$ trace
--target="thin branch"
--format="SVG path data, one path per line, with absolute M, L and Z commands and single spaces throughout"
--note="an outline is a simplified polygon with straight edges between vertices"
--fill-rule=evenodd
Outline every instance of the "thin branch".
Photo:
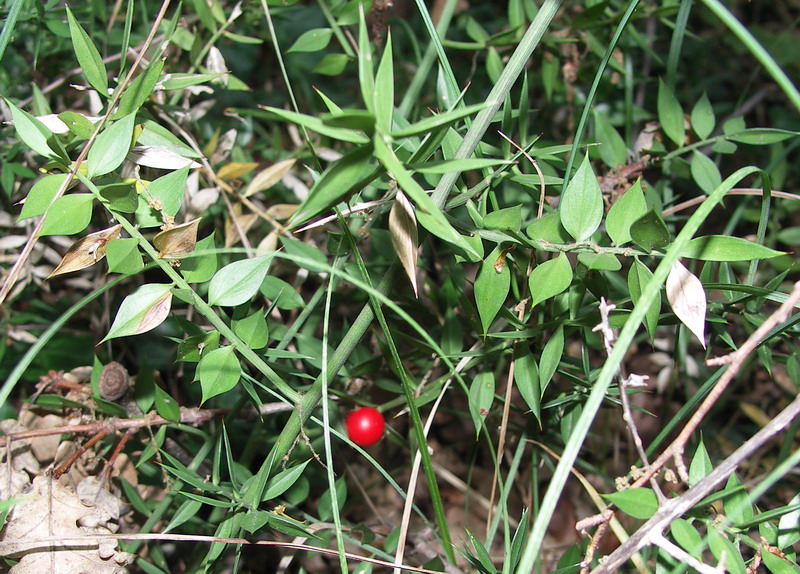
M 724 568 L 709 566 L 701 562 L 667 539 L 662 534 L 658 533 L 651 536 L 651 542 L 655 545 L 662 549 L 675 559 L 688 565 L 702 574 L 724 574 Z

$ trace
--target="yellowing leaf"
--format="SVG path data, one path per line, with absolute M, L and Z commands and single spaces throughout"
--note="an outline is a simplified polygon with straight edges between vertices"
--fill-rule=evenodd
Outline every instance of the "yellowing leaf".
M 667 297 L 671 307 L 676 316 L 699 340 L 705 349 L 706 346 L 704 338 L 707 301 L 703 286 L 699 279 L 695 276 L 677 260 L 671 269 L 666 282 Z
M 108 242 L 119 237 L 121 230 L 121 225 L 117 225 L 110 228 L 90 234 L 74 243 L 69 249 L 57 267 L 48 277 L 48 279 L 60 275 L 86 268 L 101 260 L 105 257 L 106 250 L 106 246 Z
M 418 296 L 418 291 L 416 273 L 416 266 L 418 247 L 418 235 L 415 215 L 413 206 L 402 191 L 398 191 L 389 216 L 389 228 L 394 249 L 413 287 L 415 296 Z
M 162 323 L 169 314 L 172 299 L 171 284 L 145 284 L 124 299 L 116 315 L 108 334 L 101 342 L 118 337 L 140 334 L 153 329 Z
M 280 181 L 292 168 L 296 160 L 294 159 L 288 159 L 276 163 L 266 168 L 255 175 L 247 187 L 243 195 L 247 197 L 270 188 Z
M 249 163 L 232 162 L 223 166 L 217 173 L 217 176 L 222 180 L 230 180 L 239 178 L 248 173 L 257 167 L 258 167 L 258 163 L 249 162 Z
M 170 258 L 179 258 L 193 252 L 197 239 L 197 231 L 201 217 L 165 230 L 157 234 L 153 239 L 153 243 L 159 251 L 159 257 L 163 259 Z

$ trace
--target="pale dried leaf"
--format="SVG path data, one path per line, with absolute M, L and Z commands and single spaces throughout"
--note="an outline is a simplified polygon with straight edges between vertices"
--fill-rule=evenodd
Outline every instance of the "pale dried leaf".
M 256 256 L 259 257 L 271 254 L 277 250 L 279 235 L 277 231 L 274 230 L 269 232 L 259 244 L 256 249 Z
M 292 216 L 298 209 L 299 205 L 293 204 L 276 204 L 269 207 L 266 212 L 267 215 L 276 220 L 285 220 Z
M 143 166 L 169 170 L 176 170 L 188 166 L 193 169 L 201 167 L 201 164 L 191 159 L 185 157 L 166 147 L 160 146 L 136 146 L 131 149 L 127 155 L 127 159 L 135 164 Z
M 287 159 L 276 163 L 264 169 L 254 176 L 244 193 L 245 198 L 257 193 L 269 189 L 281 180 L 291 169 L 296 161 L 295 159 Z
M 0 239 L 0 249 L 1 251 L 16 249 L 20 247 L 26 243 L 28 239 L 25 235 L 10 235 Z
M 677 260 L 672 267 L 666 282 L 667 297 L 671 307 L 676 316 L 698 339 L 705 349 L 706 345 L 704 337 L 707 301 L 704 289 L 700 280 Z
M 416 266 L 418 247 L 418 239 L 417 224 L 413 206 L 402 191 L 398 191 L 391 209 L 389 217 L 389 228 L 395 251 L 412 285 L 415 295 L 418 295 L 416 272 Z
M 237 179 L 248 173 L 258 167 L 258 164 L 254 162 L 232 162 L 223 166 L 216 172 L 219 179 L 224 181 Z
M 248 214 L 244 215 L 236 215 L 236 225 L 232 219 L 227 219 L 225 225 L 225 247 L 228 248 L 233 246 L 242 239 L 238 229 L 241 229 L 241 233 L 246 235 L 248 230 L 259 220 L 258 216 L 254 214 Z
M 119 237 L 122 228 L 119 224 L 112 227 L 90 234 L 83 238 L 73 243 L 56 268 L 47 278 L 49 279 L 56 276 L 87 268 L 101 260 L 105 257 L 107 243 Z
M 180 258 L 193 252 L 197 241 L 197 231 L 201 217 L 173 227 L 160 232 L 154 237 L 153 242 L 154 246 L 159 250 L 159 257 L 163 259 L 174 258 Z
M 172 292 L 168 292 L 153 305 L 148 310 L 143 317 L 134 334 L 140 334 L 152 330 L 163 322 L 169 314 L 171 308 Z
M 212 46 L 209 51 L 206 61 L 206 67 L 209 73 L 216 74 L 228 74 L 229 71 L 221 51 L 216 46 Z M 223 85 L 227 85 L 227 77 L 223 77 L 222 81 Z
M 107 535 L 111 533 L 108 512 L 97 507 L 87 506 L 72 492 L 49 477 L 40 476 L 34 479 L 31 489 L 11 511 L 0 546 L 0 555 L 20 559 L 19 563 L 10 571 L 17 574 L 48 572 L 52 574 L 71 574 L 77 572 L 91 572 L 95 574 L 118 574 L 127 572 L 126 566 L 136 557 L 118 550 L 116 544 L 109 545 L 107 538 L 101 542 L 91 534 Z M 90 528 L 78 526 L 87 523 L 96 524 Z

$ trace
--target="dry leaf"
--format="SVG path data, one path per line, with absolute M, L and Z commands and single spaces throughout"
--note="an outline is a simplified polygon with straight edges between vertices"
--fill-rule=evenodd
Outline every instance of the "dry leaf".
M 152 305 L 143 316 L 141 321 L 133 334 L 135 335 L 147 332 L 153 329 L 162 323 L 167 317 L 171 308 L 172 292 L 168 292 Z
M 160 232 L 153 238 L 153 243 L 159 251 L 159 257 L 163 259 L 176 258 L 180 258 L 193 252 L 197 239 L 197 231 L 201 217 L 193 220 Z
M 276 204 L 271 206 L 267 209 L 266 214 L 276 220 L 284 220 L 289 218 L 296 212 L 300 205 L 292 204 Z
M 415 215 L 413 206 L 403 193 L 398 190 L 389 215 L 389 228 L 394 248 L 414 290 L 415 296 L 418 296 L 416 273 L 416 266 L 418 246 L 418 235 Z
M 707 301 L 703 286 L 699 279 L 684 266 L 676 260 L 672 267 L 666 282 L 667 297 L 673 311 L 677 317 L 699 340 L 705 349 L 706 346 L 704 336 Z
M 245 190 L 244 196 L 248 197 L 254 194 L 268 189 L 280 181 L 286 173 L 288 173 L 295 163 L 296 159 L 288 159 L 276 163 L 268 167 L 256 174 Z
M 60 275 L 86 268 L 105 258 L 106 246 L 108 242 L 119 237 L 122 227 L 120 224 L 113 227 L 90 234 L 83 238 L 73 243 L 57 267 L 48 277 L 48 279 Z
M 241 211 L 241 205 L 237 204 L 233 206 L 233 212 L 235 216 L 235 223 L 231 218 L 226 219 L 225 228 L 225 248 L 231 247 L 241 240 L 240 229 L 242 234 L 246 234 L 251 227 L 257 222 L 259 218 L 256 214 L 252 214 L 240 215 Z
M 166 147 L 160 146 L 142 146 L 138 145 L 131 149 L 126 156 L 128 160 L 138 165 L 161 169 L 176 170 L 188 166 L 193 169 L 201 167 L 201 164 L 189 158 L 187 158 Z
M 9 571 L 16 574 L 47 572 L 54 574 L 71 574 L 77 572 L 91 572 L 95 574 L 120 574 L 128 571 L 126 566 L 132 563 L 135 556 L 118 550 L 116 541 L 109 539 L 98 540 L 94 535 L 107 535 L 117 528 L 107 510 L 98 506 L 85 504 L 71 491 L 49 477 L 40 476 L 34 479 L 31 490 L 21 497 L 20 501 L 11 511 L 0 546 L 0 556 L 20 558 L 20 562 Z
M 248 173 L 257 167 L 258 167 L 258 163 L 250 162 L 246 163 L 238 162 L 233 162 L 225 165 L 216 172 L 219 179 L 225 181 L 239 178 Z

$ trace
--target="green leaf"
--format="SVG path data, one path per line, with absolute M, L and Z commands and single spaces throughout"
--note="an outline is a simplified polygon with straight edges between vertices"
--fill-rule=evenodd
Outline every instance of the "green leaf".
M 510 550 L 508 557 L 512 570 L 516 567 L 521 556 L 522 547 L 525 540 L 526 540 L 528 528 L 528 509 L 526 506 L 522 512 L 517 529 L 513 537 Z
M 46 213 L 40 236 L 57 235 L 71 235 L 83 231 L 89 224 L 91 219 L 94 196 L 90 194 L 70 194 L 57 199 Z
M 531 273 L 529 279 L 529 287 L 531 294 L 531 308 L 545 300 L 553 297 L 566 290 L 571 284 L 573 277 L 573 273 L 571 265 L 565 253 L 561 252 L 556 258 L 544 262 L 535 267 Z
M 68 161 L 68 156 L 63 146 L 54 134 L 40 120 L 14 105 L 10 100 L 6 99 L 6 102 L 10 109 L 16 133 L 22 142 L 38 154 L 51 159 L 64 162 Z
M 684 146 L 685 134 L 685 125 L 682 107 L 677 99 L 665 82 L 659 78 L 659 84 L 657 102 L 658 117 L 665 135 L 679 147 Z
M 540 386 L 539 372 L 535 358 L 530 349 L 527 345 L 521 344 L 517 346 L 516 356 L 514 362 L 514 378 L 517 388 L 531 411 L 538 421 L 541 421 L 541 398 L 542 394 Z
M 509 161 L 500 159 L 482 158 L 471 158 L 469 159 L 434 161 L 427 161 L 423 163 L 413 164 L 408 165 L 408 169 L 421 174 L 433 174 L 437 175 L 452 172 L 460 172 L 485 169 L 497 167 L 505 165 L 509 165 Z
M 176 361 L 189 362 L 199 362 L 204 354 L 219 348 L 220 333 L 216 330 L 211 332 L 190 336 L 180 340 L 176 356 Z
M 474 284 L 474 292 L 476 304 L 481 322 L 482 333 L 486 334 L 505 301 L 510 289 L 511 273 L 505 261 L 505 254 L 499 245 L 486 257 L 482 264 Z
M 176 422 L 180 422 L 180 406 L 174 398 L 157 385 L 154 385 L 154 403 L 156 408 L 156 412 L 165 419 Z
M 64 182 L 69 176 L 69 174 L 48 174 L 37 181 L 32 187 L 28 193 L 19 216 L 18 221 L 20 221 L 41 215 L 45 213 L 50 205 L 53 199 Z
M 705 91 L 700 98 L 695 104 L 691 113 L 691 123 L 695 132 L 700 139 L 706 139 L 713 132 L 715 125 L 715 114 Z
M 300 477 L 311 459 L 306 461 L 288 469 L 282 471 L 269 479 L 267 483 L 263 500 L 267 500 L 276 499 L 294 485 Z
M 229 391 L 235 387 L 239 381 L 241 374 L 241 367 L 233 346 L 228 345 L 214 350 L 208 353 L 204 353 L 198 365 L 195 377 L 200 381 L 202 392 L 202 404 L 213 397 Z
M 526 233 L 528 237 L 535 241 L 543 241 L 556 244 L 565 244 L 571 242 L 571 238 L 561 223 L 560 214 L 555 212 L 547 214 L 542 217 L 531 222 L 526 229 Z
M 181 73 L 170 73 L 165 75 L 161 87 L 167 91 L 182 90 L 188 87 L 205 84 L 220 78 L 226 74 L 222 73 L 211 73 L 203 74 Z
M 269 339 L 269 334 L 266 319 L 263 310 L 259 310 L 240 320 L 236 320 L 232 322 L 233 329 L 237 336 L 251 349 L 260 349 L 266 346 Z
M 325 54 L 321 60 L 316 64 L 312 70 L 315 73 L 327 76 L 339 76 L 344 70 L 350 61 L 350 57 L 343 53 L 334 53 L 330 54 Z
M 291 45 L 287 51 L 288 53 L 295 52 L 316 52 L 324 50 L 329 44 L 334 31 L 330 28 L 316 28 L 305 32 Z
M 108 97 L 108 87 L 107 72 L 101 56 L 91 39 L 75 18 L 71 10 L 66 8 L 73 48 L 80 66 L 90 85 L 96 89 L 101 96 Z
M 267 276 L 262 283 L 260 290 L 264 297 L 273 303 L 279 309 L 289 310 L 302 308 L 306 305 L 302 297 L 292 285 L 282 279 L 272 276 Z
M 628 273 L 627 281 L 629 290 L 633 303 L 636 304 L 646 286 L 652 278 L 652 272 L 637 258 Z M 647 311 L 645 317 L 644 324 L 652 342 L 654 338 L 660 312 L 660 299 L 656 299 Z
M 484 423 L 485 418 L 490 412 L 494 398 L 495 384 L 495 380 L 494 373 L 490 371 L 484 371 L 479 373 L 474 377 L 469 389 L 469 409 L 476 431 L 476 438 L 477 438 Z
M 162 323 L 169 314 L 172 299 L 171 284 L 145 284 L 124 299 L 116 315 L 113 323 L 107 335 L 102 339 L 101 343 L 113 338 L 140 334 L 153 329 Z
M 670 524 L 670 531 L 677 544 L 689 554 L 697 559 L 701 559 L 702 553 L 704 547 L 703 538 L 695 527 L 688 521 L 681 518 L 676 518 Z
M 477 113 L 486 106 L 482 103 L 454 109 L 425 118 L 396 131 L 392 132 L 392 137 L 396 139 L 427 134 L 442 127 L 451 125 L 464 118 Z
M 559 209 L 562 225 L 577 242 L 589 240 L 601 223 L 603 215 L 603 204 L 602 193 L 587 154 L 583 161 L 570 181 L 559 202 Z
M 649 252 L 655 249 L 661 249 L 670 244 L 670 237 L 669 232 L 661 216 L 653 208 L 647 213 L 639 218 L 631 225 L 630 230 L 631 239 L 645 251 Z
M 605 495 L 604 496 L 621 510 L 632 517 L 640 519 L 648 519 L 652 517 L 658 509 L 658 500 L 653 490 L 649 488 L 632 488 Z
M 300 267 L 316 272 L 324 272 L 327 264 L 327 259 L 324 253 L 312 245 L 285 236 L 281 236 L 280 241 L 290 259 Z
M 617 131 L 610 122 L 606 115 L 595 110 L 594 115 L 596 137 L 600 145 L 598 151 L 601 159 L 610 168 L 615 169 L 620 165 L 626 164 L 627 158 L 627 148 L 624 141 Z
M 742 557 L 741 552 L 726 535 L 721 532 L 715 527 L 709 527 L 708 532 L 708 538 L 709 548 L 717 561 L 721 560 L 724 553 L 725 557 L 725 570 L 731 574 L 748 574 Z
M 143 258 L 138 248 L 138 240 L 134 238 L 121 238 L 110 241 L 106 246 L 106 259 L 109 273 L 134 274 L 142 270 L 144 266 Z
M 210 305 L 228 306 L 233 307 L 244 303 L 251 299 L 258 291 L 269 269 L 273 256 L 269 255 L 237 261 L 225 266 L 217 272 L 211 280 L 209 286 L 208 301 Z
M 145 228 L 161 226 L 165 223 L 162 216 L 162 212 L 168 216 L 174 217 L 180 208 L 184 193 L 189 168 L 185 167 L 156 179 L 146 186 L 147 191 L 143 195 L 145 200 L 140 200 L 135 215 L 137 223 L 140 228 Z M 147 197 L 151 200 L 155 200 L 161 206 L 160 210 L 153 208 Z
M 90 138 L 94 130 L 94 125 L 85 115 L 71 111 L 66 111 L 58 114 L 58 118 L 68 127 L 68 129 L 82 140 L 86 140 Z
M 713 471 L 713 466 L 708 453 L 701 438 L 701 440 L 696 449 L 689 467 L 689 476 L 688 485 L 693 486 Z
M 309 116 L 286 110 L 264 106 L 261 108 L 267 111 L 269 116 L 274 120 L 274 117 L 297 124 L 322 135 L 327 136 L 340 141 L 357 144 L 365 144 L 369 142 L 369 138 L 361 132 L 349 129 L 337 128 L 326 125 L 321 118 L 314 116 Z
M 800 541 L 800 508 L 799 509 L 783 514 L 779 520 L 778 525 L 778 532 L 777 545 L 782 550 L 788 549 L 793 545 Z M 800 504 L 800 494 L 795 494 L 787 506 L 791 506 Z
M 331 491 L 328 488 L 320 497 L 318 504 L 318 516 L 321 521 L 329 521 L 333 516 L 333 510 Z M 347 487 L 344 476 L 342 476 L 335 480 L 335 491 L 336 489 L 338 511 L 341 511 L 346 501 L 347 493 Z
M 556 371 L 562 357 L 564 346 L 564 325 L 558 327 L 546 343 L 541 355 L 539 363 L 539 382 L 541 389 L 541 395 L 543 396 L 546 389 Z
M 732 236 L 713 235 L 693 238 L 681 252 L 681 257 L 710 261 L 748 261 L 775 257 L 786 254 L 742 238 Z
M 394 107 L 395 92 L 394 87 L 395 82 L 394 75 L 391 29 L 387 35 L 384 51 L 376 73 L 374 92 L 374 111 L 376 119 L 376 126 L 386 134 L 391 132 Z
M 762 561 L 771 574 L 800 574 L 800 567 L 796 562 L 792 561 L 787 558 L 776 555 L 768 551 L 763 551 L 761 555 Z
M 197 517 L 199 511 L 202 507 L 202 503 L 195 500 L 186 500 L 177 510 L 174 514 L 172 519 L 162 532 L 166 533 L 177 528 L 183 524 Z
M 197 242 L 194 253 L 189 257 L 183 260 L 180 270 L 185 280 L 189 283 L 204 283 L 210 280 L 217 271 L 219 263 L 217 254 L 215 251 L 214 231 L 210 235 Z
M 695 150 L 693 154 L 691 165 L 691 171 L 692 177 L 704 193 L 709 194 L 721 184 L 722 180 L 718 167 L 711 159 Z
M 732 491 L 723 498 L 723 508 L 726 516 L 734 526 L 750 522 L 754 516 L 753 506 L 749 501 L 747 492 L 737 477 L 734 471 L 729 477 L 726 483 L 725 491 Z
M 368 111 L 374 114 L 374 72 L 372 46 L 369 39 L 363 4 L 359 4 L 358 56 L 358 71 L 359 83 L 361 91 L 362 99 Z
M 489 553 L 482 542 L 472 534 L 470 530 L 465 528 L 465 531 L 471 544 L 475 551 L 478 562 L 475 566 L 482 572 L 488 574 L 496 574 L 497 570 Z
M 137 76 L 124 92 L 120 98 L 118 108 L 110 118 L 116 120 L 128 115 L 133 114 L 138 111 L 141 107 L 151 96 L 160 78 L 164 65 L 165 61 L 163 58 L 150 63 L 146 70 Z
M 91 178 L 107 174 L 116 169 L 121 165 L 131 147 L 135 120 L 135 113 L 131 113 L 105 129 L 98 136 L 87 156 L 87 176 Z
M 372 168 L 372 161 L 373 153 L 372 146 L 361 146 L 347 154 L 333 164 L 314 184 L 309 191 L 307 196 L 293 216 L 289 224 L 290 228 L 296 228 L 343 199 L 361 179 L 363 179 Z
M 800 135 L 800 132 L 771 128 L 751 128 L 733 133 L 726 133 L 727 139 L 740 143 L 752 145 L 767 145 L 780 142 L 793 137 Z
M 492 212 L 486 215 L 483 220 L 484 226 L 489 229 L 505 229 L 520 230 L 522 223 L 522 204 L 511 207 L 500 209 Z

